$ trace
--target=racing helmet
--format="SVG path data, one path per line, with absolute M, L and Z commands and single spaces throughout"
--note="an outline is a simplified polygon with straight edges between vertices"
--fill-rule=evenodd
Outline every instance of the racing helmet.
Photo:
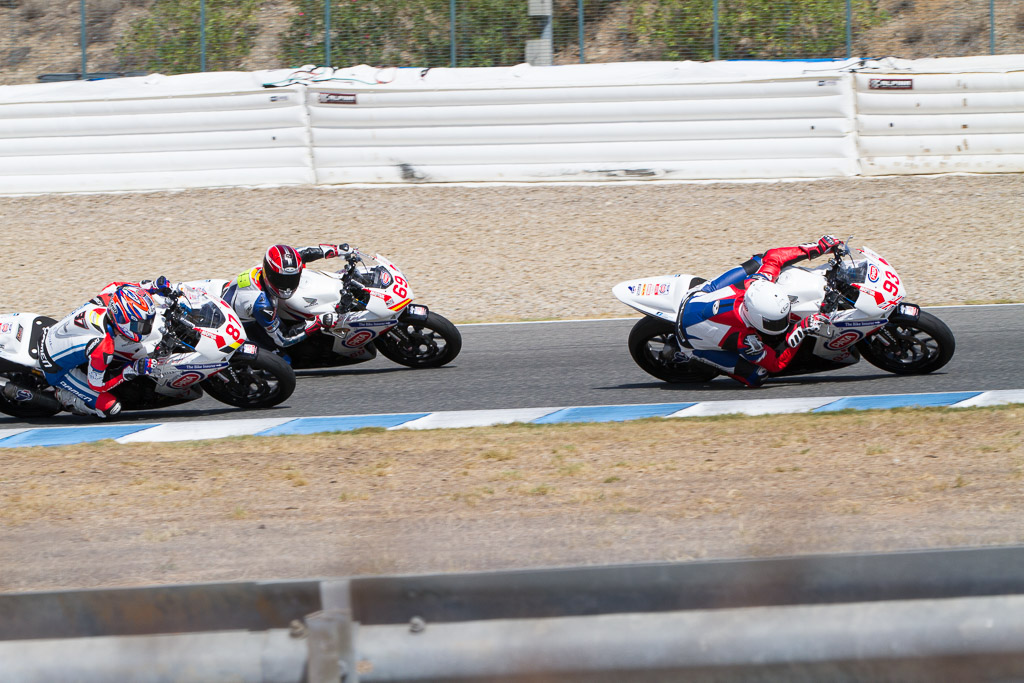
M 144 289 L 135 285 L 124 285 L 117 288 L 111 296 L 108 306 L 108 313 L 116 333 L 132 342 L 138 342 L 151 333 L 156 313 L 156 306 L 150 294 Z
M 745 295 L 739 306 L 740 316 L 744 322 L 758 330 L 770 335 L 776 335 L 785 332 L 789 325 L 789 316 L 791 308 L 791 302 L 782 287 L 775 283 L 767 280 L 758 279 L 747 286 Z
M 293 295 L 300 282 L 301 272 L 304 266 L 301 256 L 294 248 L 286 245 L 274 245 L 268 249 L 264 257 L 262 270 L 264 282 L 272 295 L 278 299 L 288 299 Z

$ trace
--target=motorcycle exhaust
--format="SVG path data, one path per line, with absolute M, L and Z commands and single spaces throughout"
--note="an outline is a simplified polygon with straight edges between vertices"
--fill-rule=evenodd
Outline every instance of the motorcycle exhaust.
M 0 378 L 0 384 L 2 384 L 2 388 L 0 392 L 4 398 L 13 403 L 49 410 L 63 410 L 63 406 L 57 401 L 55 397 L 37 390 L 35 391 L 18 385 L 4 378 Z

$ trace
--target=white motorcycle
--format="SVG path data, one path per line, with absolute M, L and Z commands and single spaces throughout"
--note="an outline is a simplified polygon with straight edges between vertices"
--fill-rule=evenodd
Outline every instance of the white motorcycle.
M 159 320 L 149 335 L 136 344 L 115 353 L 116 360 L 126 363 L 148 357 L 155 360 L 152 373 L 124 382 L 111 391 L 125 410 L 156 409 L 192 401 L 207 393 L 218 401 L 241 408 L 266 408 L 282 403 L 295 389 L 295 373 L 283 360 L 246 340 L 242 325 L 232 309 L 222 300 L 197 289 L 183 287 L 165 297 L 157 295 Z M 48 418 L 65 409 L 57 400 L 43 373 L 47 362 L 40 350 L 44 334 L 56 321 L 49 317 L 28 313 L 0 314 L 0 412 L 19 418 Z
M 880 369 L 897 374 L 923 374 L 936 371 L 950 361 L 955 351 L 955 340 L 947 324 L 914 304 L 904 302 L 906 288 L 896 270 L 881 256 L 865 246 L 851 249 L 843 244 L 828 263 L 814 268 L 790 266 L 781 271 L 777 283 L 786 290 L 792 303 L 791 321 L 796 321 L 818 311 L 829 315 L 831 323 L 811 334 L 816 338 L 803 343 L 797 356 L 781 375 L 805 374 L 840 369 L 864 359 Z M 621 282 L 613 288 L 613 294 L 622 302 L 646 315 L 634 325 L 628 339 L 629 352 L 636 363 L 648 374 L 668 382 L 707 382 L 721 372 L 682 353 L 674 330 L 680 304 L 707 281 L 687 273 Z M 782 336 L 768 342 L 782 343 Z
M 278 315 L 287 322 L 306 321 L 327 313 L 337 314 L 337 320 L 332 326 L 280 351 L 288 357 L 294 369 L 326 368 L 365 362 L 374 359 L 378 351 L 391 361 L 412 368 L 433 368 L 448 364 L 459 354 L 462 344 L 461 334 L 449 320 L 419 304 L 413 304 L 414 295 L 408 281 L 397 266 L 379 253 L 372 257 L 354 248 L 346 257 L 347 266 L 336 272 L 305 269 L 293 295 L 279 304 Z M 206 280 L 190 284 L 221 294 L 229 283 L 225 280 Z M 246 322 L 246 328 L 253 339 L 262 339 L 255 322 Z

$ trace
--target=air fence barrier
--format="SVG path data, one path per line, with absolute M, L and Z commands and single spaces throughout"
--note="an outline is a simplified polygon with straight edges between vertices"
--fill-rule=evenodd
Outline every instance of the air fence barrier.
M 598 181 L 815 178 L 960 172 L 1021 172 L 1024 166 L 1024 60 L 1013 55 L 946 59 L 819 62 L 651 62 L 533 67 L 404 69 L 374 67 L 210 73 L 7 86 L 0 87 L 0 194 L 187 189 L 201 187 L 367 183 Z
M 0 683 L 220 681 L 283 683 L 486 680 L 491 681 L 855 681 L 1022 680 L 1024 672 L 1024 546 L 876 553 L 424 575 L 384 576 L 0 594 Z

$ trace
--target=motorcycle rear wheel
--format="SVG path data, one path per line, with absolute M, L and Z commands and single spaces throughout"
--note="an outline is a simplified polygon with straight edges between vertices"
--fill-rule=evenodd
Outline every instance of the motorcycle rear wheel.
M 863 358 L 876 367 L 895 374 L 924 374 L 936 371 L 949 362 L 955 352 L 955 339 L 947 325 L 934 315 L 921 310 L 918 320 L 911 322 L 890 322 L 877 332 L 859 343 L 857 347 Z
M 374 341 L 377 348 L 389 360 L 407 367 L 420 369 L 440 367 L 449 363 L 460 353 L 462 344 L 461 334 L 453 323 L 442 316 L 431 311 L 423 321 L 405 320 Z
M 709 381 L 719 374 L 715 369 L 694 360 L 679 362 L 674 360 L 678 347 L 673 323 L 646 316 L 634 325 L 628 337 L 628 347 L 631 356 L 638 366 L 650 375 L 669 383 L 701 383 Z
M 296 384 L 296 378 L 293 370 L 283 359 L 271 352 L 261 348 L 256 358 L 230 367 L 203 381 L 201 385 L 211 397 L 226 404 L 245 409 L 263 409 L 275 406 L 288 399 L 294 391 Z

